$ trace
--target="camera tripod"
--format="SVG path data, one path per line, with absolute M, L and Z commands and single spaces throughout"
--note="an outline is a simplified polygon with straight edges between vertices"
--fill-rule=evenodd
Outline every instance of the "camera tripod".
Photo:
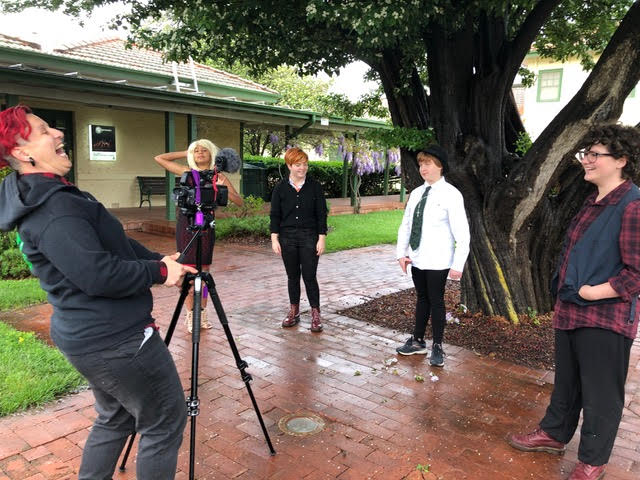
M 189 480 L 194 480 L 196 425 L 196 419 L 200 411 L 200 401 L 198 397 L 198 371 L 201 311 L 203 288 L 203 283 L 207 288 L 218 317 L 226 336 L 242 379 L 245 385 L 261 427 L 271 455 L 276 454 L 250 385 L 252 377 L 245 369 L 249 366 L 240 356 L 228 324 L 227 318 L 218 295 L 213 278 L 210 273 L 202 270 L 202 231 L 207 228 L 208 224 L 200 225 L 199 222 L 189 228 L 195 232 L 178 260 L 179 264 L 184 261 L 185 255 L 196 241 L 196 274 L 187 274 L 182 285 L 179 299 L 174 311 L 164 342 L 168 346 L 175 330 L 184 302 L 189 292 L 192 280 L 194 288 L 192 343 L 192 357 L 190 395 L 186 398 L 187 414 L 190 418 L 190 443 Z M 131 437 L 120 466 L 120 471 L 125 471 L 126 463 L 134 442 L 136 433 L 134 432 Z

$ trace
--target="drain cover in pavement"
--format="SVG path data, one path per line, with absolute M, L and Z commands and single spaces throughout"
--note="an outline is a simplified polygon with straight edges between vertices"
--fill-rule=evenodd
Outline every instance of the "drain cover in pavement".
M 280 430 L 287 434 L 295 436 L 307 436 L 315 434 L 323 430 L 325 426 L 325 422 L 318 416 L 310 414 L 301 414 L 291 414 L 281 418 L 278 423 Z

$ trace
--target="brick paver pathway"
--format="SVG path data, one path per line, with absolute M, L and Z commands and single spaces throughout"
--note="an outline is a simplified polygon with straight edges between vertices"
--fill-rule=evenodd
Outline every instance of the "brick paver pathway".
M 280 261 L 266 248 L 220 245 L 215 248 L 213 275 L 237 345 L 254 379 L 252 387 L 278 455 L 271 458 L 221 326 L 217 322 L 213 330 L 205 331 L 200 346 L 199 392 L 202 408 L 197 420 L 196 478 L 202 480 L 225 479 L 259 480 L 378 479 L 565 479 L 577 460 L 577 435 L 564 457 L 516 452 L 503 441 L 507 432 L 532 428 L 543 414 L 552 386 L 552 374 L 477 355 L 457 347 L 445 345 L 447 356 L 445 369 L 431 368 L 423 355 L 397 359 L 397 363 L 385 365 L 406 335 L 338 315 L 337 310 L 369 298 L 411 286 L 410 278 L 401 274 L 393 258 L 393 246 L 372 247 L 322 256 L 319 269 L 325 332 L 313 335 L 309 330 L 308 305 L 304 304 L 301 326 L 286 330 L 279 327 L 287 302 L 285 273 Z M 84 442 L 94 414 L 91 392 L 82 392 L 40 409 L 0 419 L 0 480 L 46 480 L 75 478 Z M 607 475 L 608 480 L 640 479 L 640 343 L 635 342 L 627 389 L 627 404 Z M 280 431 L 278 421 L 292 413 L 319 415 L 327 425 L 322 432 L 306 437 L 293 437 Z M 185 387 L 190 386 L 191 340 L 181 323 L 170 345 Z M 155 287 L 156 317 L 165 330 L 177 298 L 177 290 Z M 172 239 L 139 233 L 134 235 L 161 252 L 171 250 Z M 178 480 L 188 479 L 189 427 L 179 457 Z M 115 472 L 114 480 L 135 479 L 134 457 L 130 459 L 126 473 Z M 38 308 L 28 314 L 43 317 L 48 308 Z M 418 472 L 418 465 L 430 465 L 430 473 Z M 440 377 L 438 382 L 430 381 L 430 372 Z M 209 315 L 215 320 L 213 306 L 208 306 Z M 424 382 L 415 381 L 416 374 L 425 378 Z

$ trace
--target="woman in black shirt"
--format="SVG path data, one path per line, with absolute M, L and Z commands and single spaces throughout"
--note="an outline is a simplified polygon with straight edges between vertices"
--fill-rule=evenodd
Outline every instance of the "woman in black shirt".
M 282 256 L 288 279 L 288 291 L 290 303 L 290 310 L 282 323 L 282 327 L 293 327 L 300 321 L 300 279 L 302 275 L 311 309 L 311 332 L 321 332 L 323 328 L 320 315 L 319 290 L 316 274 L 319 257 L 324 251 L 327 228 L 327 210 L 322 185 L 307 175 L 308 167 L 308 156 L 303 150 L 294 147 L 286 151 L 284 159 L 289 171 L 289 176 L 278 183 L 272 192 L 270 219 L 270 227 L 273 252 Z

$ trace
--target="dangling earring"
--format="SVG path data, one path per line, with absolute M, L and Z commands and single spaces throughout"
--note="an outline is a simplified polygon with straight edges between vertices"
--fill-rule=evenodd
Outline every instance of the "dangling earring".
M 35 166 L 35 161 L 30 155 L 28 158 L 31 165 L 34 166 Z

